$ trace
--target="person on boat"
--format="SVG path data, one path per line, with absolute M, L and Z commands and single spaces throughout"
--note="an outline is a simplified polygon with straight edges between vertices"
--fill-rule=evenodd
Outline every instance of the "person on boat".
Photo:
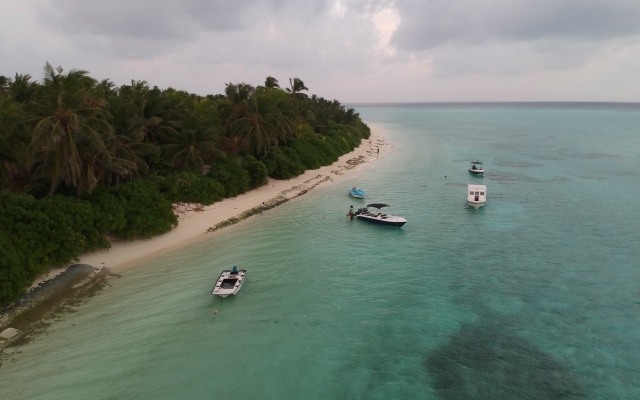
M 475 164 L 473 165 L 472 166 L 472 170 L 476 170 L 477 169 Z
M 348 218 L 349 216 L 352 221 L 354 216 L 353 209 L 353 205 L 351 205 L 348 212 L 347 216 Z

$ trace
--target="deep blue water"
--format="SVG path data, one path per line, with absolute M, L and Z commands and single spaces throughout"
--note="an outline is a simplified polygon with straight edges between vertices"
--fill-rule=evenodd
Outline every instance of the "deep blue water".
M 53 324 L 44 335 L 23 346 L 0 367 L 0 397 L 10 399 L 162 399 L 185 398 L 286 399 L 640 399 L 640 238 L 638 219 L 640 212 L 640 106 L 636 104 L 592 103 L 445 103 L 433 104 L 351 105 L 385 137 L 380 159 L 338 183 L 317 188 L 301 198 L 227 229 L 197 244 L 147 262 L 110 280 L 109 287 Z M 384 227 L 344 218 L 349 206 L 383 202 L 409 221 L 403 228 Z M 248 269 L 248 278 L 239 295 L 222 301 L 208 294 L 218 274 L 233 265 Z M 475 211 L 465 205 L 467 184 L 487 184 L 487 206 Z M 486 172 L 482 178 L 466 172 L 471 159 L 484 160 Z M 367 192 L 366 200 L 349 199 L 346 191 L 355 184 Z

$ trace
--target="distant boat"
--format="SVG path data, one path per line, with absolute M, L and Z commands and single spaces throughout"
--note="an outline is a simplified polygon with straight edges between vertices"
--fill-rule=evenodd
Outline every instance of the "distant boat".
M 355 213 L 356 218 L 362 220 L 379 224 L 400 227 L 406 224 L 407 220 L 401 217 L 392 215 L 389 205 L 380 203 L 374 203 L 372 204 L 368 204 L 367 207 L 358 209 Z M 382 212 L 381 208 L 382 209 L 386 208 L 389 207 L 389 213 Z M 370 211 L 369 208 L 374 208 L 378 211 Z
M 244 280 L 246 274 L 246 270 L 238 270 L 235 265 L 232 270 L 223 270 L 214 287 L 211 292 L 213 295 L 217 295 L 224 298 L 230 295 L 235 295 L 240 289 Z
M 365 192 L 359 189 L 358 190 L 355 186 L 350 190 L 348 192 L 352 197 L 361 199 L 365 197 Z
M 486 193 L 487 193 L 485 185 L 468 185 L 467 196 L 467 201 L 470 206 L 477 209 L 485 205 L 486 201 Z
M 477 175 L 481 175 L 484 173 L 484 169 L 483 164 L 480 160 L 475 160 L 470 162 L 470 166 L 468 170 L 471 173 Z

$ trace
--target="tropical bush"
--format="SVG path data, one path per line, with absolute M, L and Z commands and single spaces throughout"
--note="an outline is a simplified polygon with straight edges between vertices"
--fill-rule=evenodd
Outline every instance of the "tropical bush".
M 55 68 L 46 62 L 41 82 L 34 82 L 30 75 L 0 76 L 0 189 L 12 190 L 3 194 L 0 210 L 0 305 L 16 297 L 39 274 L 53 266 L 66 265 L 84 251 L 109 246 L 105 234 L 126 240 L 151 236 L 168 231 L 178 223 L 171 207 L 171 202 L 192 202 L 210 204 L 225 197 L 233 197 L 266 183 L 268 178 L 287 179 L 331 163 L 369 137 L 369 129 L 353 109 L 347 109 L 338 102 L 307 95 L 308 89 L 299 78 L 289 79 L 290 87 L 282 89 L 275 78 L 269 76 L 261 87 L 244 83 L 228 83 L 223 94 L 201 96 L 169 88 L 164 90 L 139 80 L 117 87 L 108 79 L 98 81 L 83 70 Z
M 0 193 L 0 268 L 0 304 L 5 305 L 23 294 L 37 276 L 47 272 L 50 268 L 64 266 L 75 260 L 81 253 L 98 248 L 107 248 L 111 245 L 96 228 L 94 221 L 94 210 L 89 202 L 61 196 L 46 197 L 39 200 L 32 196 L 24 194 L 14 194 L 5 190 Z
M 173 203 L 181 202 L 200 203 L 204 205 L 209 205 L 224 198 L 225 194 L 225 190 L 224 186 L 215 180 L 205 176 L 191 172 L 184 172 L 168 176 L 165 180 L 168 184 L 163 192 L 168 199 Z
M 171 201 L 161 194 L 157 188 L 151 181 L 141 180 L 121 185 L 117 190 L 117 196 L 120 201 L 123 208 L 125 219 L 125 225 L 121 227 L 117 227 L 112 233 L 119 238 L 127 240 L 138 238 L 147 238 L 170 231 L 174 227 L 178 225 L 177 216 L 173 213 Z
M 225 197 L 234 197 L 247 191 L 251 188 L 251 178 L 249 172 L 238 165 L 232 157 L 222 162 L 218 163 L 212 167 L 207 176 L 208 177 L 220 183 L 224 188 Z

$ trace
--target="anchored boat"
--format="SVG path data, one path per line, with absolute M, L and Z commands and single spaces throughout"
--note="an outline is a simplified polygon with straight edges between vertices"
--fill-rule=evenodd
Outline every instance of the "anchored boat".
M 355 186 L 350 190 L 348 192 L 352 197 L 361 199 L 365 197 L 365 192 L 359 189 L 358 190 Z
M 481 175 L 484 173 L 484 169 L 483 164 L 482 162 L 478 160 L 473 160 L 475 161 L 471 161 L 470 166 L 468 170 L 471 173 L 475 175 Z
M 469 205 L 476 209 L 477 209 L 485 205 L 486 201 L 486 193 L 487 193 L 485 185 L 468 185 L 467 196 L 467 201 Z
M 211 292 L 213 295 L 217 295 L 224 298 L 230 295 L 235 295 L 240 289 L 244 280 L 246 274 L 246 270 L 238 270 L 235 265 L 232 270 L 223 270 L 221 274 Z
M 379 224 L 400 227 L 406 224 L 407 220 L 401 217 L 392 215 L 390 206 L 386 204 L 378 203 L 367 204 L 367 207 L 358 209 L 355 213 L 356 218 L 362 220 Z M 373 208 L 377 210 L 369 210 L 369 208 Z M 389 211 L 385 212 L 388 207 Z

